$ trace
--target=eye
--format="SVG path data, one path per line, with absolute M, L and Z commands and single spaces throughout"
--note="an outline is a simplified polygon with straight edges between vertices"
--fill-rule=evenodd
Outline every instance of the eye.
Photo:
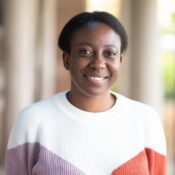
M 117 56 L 117 52 L 112 50 L 108 50 L 104 52 L 104 56 L 108 58 L 112 58 Z
M 84 57 L 89 56 L 93 56 L 94 54 L 94 52 L 92 50 L 88 49 L 80 49 L 79 52 L 80 56 L 86 56 Z

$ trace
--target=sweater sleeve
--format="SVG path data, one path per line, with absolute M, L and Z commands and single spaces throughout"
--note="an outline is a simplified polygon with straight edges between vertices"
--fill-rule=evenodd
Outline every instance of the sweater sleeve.
M 29 140 L 31 127 L 34 124 L 31 119 L 34 117 L 30 111 L 31 110 L 25 109 L 20 114 L 17 118 L 15 122 L 11 131 L 8 143 L 5 166 L 5 175 L 31 175 L 32 173 L 32 168 L 36 163 L 38 158 L 39 150 L 39 144 L 36 142 L 32 142 L 32 144 Z
M 157 113 L 153 110 L 151 110 L 146 121 L 145 122 L 145 151 L 147 156 L 149 171 L 149 175 L 166 175 L 166 145 L 165 136 L 162 124 L 160 118 Z

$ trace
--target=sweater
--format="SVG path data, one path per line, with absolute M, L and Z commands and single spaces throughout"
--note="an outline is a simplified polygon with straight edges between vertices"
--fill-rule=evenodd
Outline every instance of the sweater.
M 67 90 L 54 95 L 42 101 L 37 102 L 22 110 L 16 120 L 10 134 L 7 151 L 5 175 L 166 175 L 166 147 L 164 134 L 162 125 L 159 117 L 153 108 L 144 104 L 132 100 L 117 93 L 112 92 L 117 98 L 116 103 L 108 110 L 104 112 L 89 112 L 78 109 L 69 102 L 66 97 Z

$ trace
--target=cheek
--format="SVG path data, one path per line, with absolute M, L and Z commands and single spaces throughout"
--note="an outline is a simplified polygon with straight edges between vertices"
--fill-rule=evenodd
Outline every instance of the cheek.
M 79 70 L 80 71 L 82 69 L 86 68 L 89 63 L 89 60 L 86 58 L 77 58 L 79 57 L 72 59 L 73 61 L 72 60 L 71 64 L 73 68 L 73 69 L 77 69 L 77 72 Z
M 118 66 L 114 67 L 115 66 L 111 67 L 111 71 L 110 69 L 111 75 L 111 80 L 112 84 L 117 81 L 119 74 L 119 70 Z
M 121 65 L 120 61 L 116 60 L 118 61 L 111 62 L 108 66 L 108 67 L 113 74 L 117 74 L 119 72 L 120 68 L 120 63 Z
M 70 72 L 73 77 L 74 75 L 75 79 L 77 77 L 78 79 L 78 75 L 79 76 L 81 71 L 84 67 L 84 65 L 85 67 L 84 62 L 80 61 L 82 60 L 78 58 L 73 58 L 70 64 L 71 64 L 70 68 Z

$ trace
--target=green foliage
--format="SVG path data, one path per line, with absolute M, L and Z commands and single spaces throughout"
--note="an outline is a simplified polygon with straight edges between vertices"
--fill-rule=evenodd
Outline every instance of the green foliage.
M 165 93 L 165 97 L 168 101 L 168 99 L 172 99 L 175 98 L 175 51 L 174 53 L 172 52 L 165 51 L 163 54 L 164 59 L 163 64 L 163 75 L 164 85 Z
M 174 12 L 171 14 L 171 18 L 174 25 L 175 25 L 175 12 Z
M 162 34 L 169 34 L 167 33 L 175 34 L 175 11 L 173 11 L 170 15 L 170 24 L 168 25 L 164 25 L 162 28 Z
M 167 100 L 171 99 L 175 99 L 175 51 L 171 51 L 165 50 L 163 52 L 163 77 L 165 93 L 165 99 Z M 169 13 L 170 17 L 169 15 L 170 20 L 167 26 L 167 23 L 162 26 L 162 35 L 170 34 L 175 35 L 175 11 L 173 11 Z M 171 43 L 174 44 L 175 44 L 175 43 Z

